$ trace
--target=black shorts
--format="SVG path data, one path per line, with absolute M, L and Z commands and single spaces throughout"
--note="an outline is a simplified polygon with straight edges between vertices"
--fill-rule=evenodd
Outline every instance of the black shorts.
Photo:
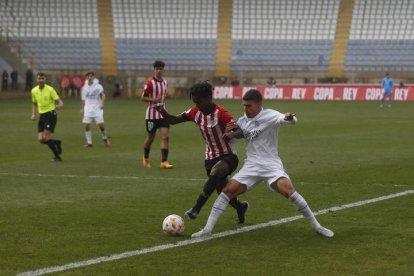
M 55 127 L 57 123 L 57 112 L 53 110 L 54 111 L 47 112 L 42 114 L 41 113 L 39 117 L 38 128 L 38 133 L 41 132 L 42 132 L 47 129 L 48 130 L 52 133 L 54 132 Z
M 158 128 L 169 128 L 170 126 L 170 125 L 167 121 L 163 119 L 159 119 L 151 120 L 147 119 L 146 122 L 146 129 L 148 133 L 155 133 Z
M 236 154 L 227 154 L 217 158 L 209 160 L 205 160 L 205 168 L 208 176 L 210 175 L 211 171 L 215 164 L 222 160 L 226 162 L 230 167 L 230 170 L 229 175 L 233 173 L 236 169 L 238 165 L 239 160 Z

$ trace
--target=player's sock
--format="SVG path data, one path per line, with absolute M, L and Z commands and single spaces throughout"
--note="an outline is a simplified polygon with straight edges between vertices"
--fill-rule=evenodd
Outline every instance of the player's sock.
M 107 134 L 105 129 L 101 129 L 101 136 L 103 140 L 107 140 L 108 138 Z
M 150 148 L 144 148 L 144 156 L 147 160 L 149 158 Z
M 218 180 L 218 177 L 213 175 L 210 175 L 203 188 L 203 190 L 200 194 L 197 200 L 195 206 L 194 204 L 193 208 L 197 213 L 197 215 L 200 211 L 202 207 L 206 202 L 212 193 L 213 193 Z
M 210 232 L 212 231 L 220 216 L 222 215 L 226 208 L 230 200 L 228 196 L 222 192 L 217 198 L 215 202 L 214 203 L 209 216 L 206 224 L 204 228 L 206 231 Z
M 167 161 L 168 160 L 168 156 L 169 150 L 167 149 L 161 149 L 162 161 L 163 162 Z
M 229 201 L 229 205 L 230 205 L 235 209 L 237 210 L 241 208 L 241 206 L 242 206 L 240 201 L 236 198 L 238 197 L 234 198 L 233 198 Z
M 56 145 L 55 141 L 50 139 L 50 141 L 49 139 L 46 143 L 53 153 L 55 157 L 59 157 L 59 155 Z
M 314 229 L 316 229 L 320 227 L 320 225 L 313 213 L 309 207 L 306 201 L 298 192 L 294 192 L 289 198 L 290 201 L 295 205 L 297 209 L 309 222 Z
M 55 142 L 57 151 L 59 155 L 62 154 L 62 145 L 61 147 L 62 141 L 60 140 L 54 140 Z
M 91 145 L 92 143 L 92 134 L 90 130 L 86 131 L 85 130 L 85 134 L 86 140 L 88 145 Z

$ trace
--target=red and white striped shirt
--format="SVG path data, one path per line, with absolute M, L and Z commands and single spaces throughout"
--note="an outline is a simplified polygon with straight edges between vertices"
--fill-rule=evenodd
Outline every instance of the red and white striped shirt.
M 143 93 L 147 97 L 154 99 L 158 97 L 161 97 L 161 102 L 165 109 L 165 101 L 167 97 L 167 81 L 163 79 L 164 80 L 159 80 L 153 77 L 153 78 L 148 80 L 145 85 Z M 148 102 L 148 106 L 146 112 L 146 119 L 154 120 L 155 119 L 161 119 L 163 118 L 161 114 L 153 107 L 158 103 Z
M 220 106 L 216 105 L 215 109 L 209 114 L 205 115 L 195 106 L 185 112 L 188 119 L 195 122 L 199 129 L 205 141 L 206 146 L 205 157 L 206 160 L 210 160 L 226 154 L 236 154 L 235 148 L 234 150 L 231 145 L 223 140 L 222 136 L 225 130 L 226 125 L 231 121 L 233 121 L 233 117 L 224 109 Z

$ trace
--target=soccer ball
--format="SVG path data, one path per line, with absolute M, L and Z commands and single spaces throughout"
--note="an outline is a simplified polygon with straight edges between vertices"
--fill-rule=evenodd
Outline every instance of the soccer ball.
M 164 220 L 162 224 L 162 228 L 164 233 L 171 236 L 175 236 L 179 235 L 183 232 L 185 228 L 185 224 L 183 218 L 178 215 L 174 214 L 167 216 Z

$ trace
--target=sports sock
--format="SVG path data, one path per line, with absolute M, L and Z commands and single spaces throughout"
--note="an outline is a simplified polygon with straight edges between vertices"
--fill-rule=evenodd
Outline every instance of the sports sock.
M 161 149 L 162 158 L 162 162 L 164 162 L 168 160 L 168 151 L 170 150 L 166 149 Z
M 147 160 L 149 158 L 150 148 L 144 148 L 144 156 Z
M 62 144 L 61 140 L 54 139 L 57 151 L 59 155 L 62 154 L 62 151 L 61 142 Z
M 300 194 L 295 191 L 289 198 L 290 201 L 295 205 L 297 209 L 309 222 L 314 229 L 315 229 L 321 226 L 320 225 L 313 213 L 309 207 L 306 201 Z
M 200 194 L 193 208 L 195 210 L 199 213 L 202 207 L 208 199 L 213 192 L 217 184 L 218 178 L 217 176 L 211 175 L 210 175 L 203 188 L 203 190 Z
M 218 220 L 225 210 L 230 200 L 228 196 L 222 192 L 217 198 L 213 205 L 211 211 L 204 229 L 210 232 L 212 231 L 214 227 Z
M 87 143 L 88 144 L 92 144 L 92 135 L 90 130 L 86 131 L 85 130 L 85 135 Z
M 237 198 L 237 197 L 233 198 L 229 201 L 229 203 L 233 208 L 237 210 L 242 207 L 241 203 Z
M 53 153 L 55 157 L 59 157 L 59 155 L 56 145 L 55 141 L 50 139 L 50 141 L 49 139 L 46 143 Z
M 105 129 L 101 129 L 101 136 L 103 140 L 107 140 L 108 139 L 107 134 Z

